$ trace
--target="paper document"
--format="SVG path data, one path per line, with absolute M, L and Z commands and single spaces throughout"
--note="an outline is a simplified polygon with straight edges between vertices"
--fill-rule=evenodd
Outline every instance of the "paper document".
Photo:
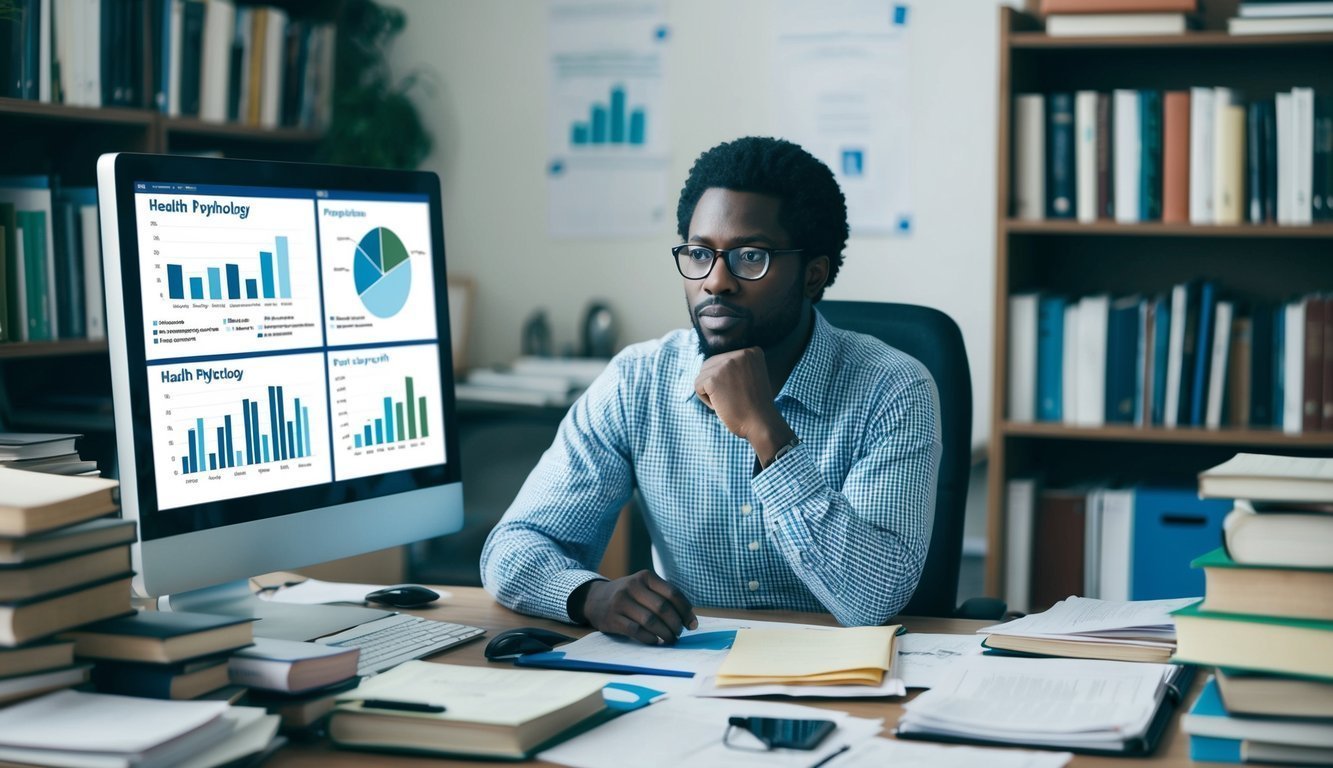
M 233 730 L 228 738 L 192 756 L 177 768 L 208 768 L 230 764 L 250 755 L 254 755 L 266 749 L 277 733 L 281 718 L 277 715 L 269 715 L 264 708 L 241 706 L 233 706 L 223 717 L 232 724 Z
M 1007 749 L 1003 750 L 971 747 L 951 747 L 911 743 L 880 738 L 874 738 L 858 744 L 847 753 L 837 758 L 830 768 L 884 768 L 889 765 L 895 768 L 974 768 L 981 765 L 990 768 L 1062 768 L 1074 757 L 1068 752 L 1058 753 Z
M 1170 665 L 1093 660 L 1002 658 L 976 656 L 953 668 L 936 686 L 905 705 L 905 720 L 917 720 L 983 732 L 1007 734 L 1022 733 L 1038 734 L 1113 733 L 1126 736 L 1144 733 L 1163 695 L 1164 682 L 1173 669 Z
M 910 632 L 896 638 L 899 665 L 897 672 L 906 688 L 931 688 L 953 666 L 963 661 L 966 657 L 981 654 L 984 649 L 981 644 L 981 639 L 974 635 L 934 634 L 919 634 Z
M 753 628 L 738 631 L 731 651 L 718 670 L 717 681 L 720 686 L 778 684 L 854 684 L 879 685 L 894 660 L 894 637 L 899 625 L 881 627 L 813 628 L 791 630 Z
M 713 674 L 729 652 L 738 629 L 758 627 L 780 629 L 800 628 L 813 626 L 774 622 L 750 621 L 700 616 L 698 629 L 684 632 L 674 646 L 649 646 L 630 639 L 593 632 L 574 642 L 559 646 L 554 652 L 526 655 L 517 662 L 521 666 L 610 671 L 690 677 L 697 674 Z
M 364 603 L 366 594 L 383 588 L 388 585 L 329 582 L 313 579 L 308 579 L 300 583 L 270 592 L 261 592 L 259 597 L 276 603 L 303 604 L 356 603 Z M 435 589 L 440 595 L 440 600 L 452 597 L 451 593 Z
M 1070 596 L 1043 613 L 1033 614 L 1006 623 L 990 626 L 977 630 L 978 634 L 1034 635 L 1117 634 L 1131 634 L 1135 636 L 1159 636 L 1163 639 L 1175 639 L 1174 623 L 1170 615 L 1172 611 L 1198 601 L 1198 597 L 1147 601 L 1109 601 Z M 1130 629 L 1135 630 L 1129 633 L 1117 632 Z
M 0 709 L 0 746 L 112 753 L 141 753 L 201 728 L 221 717 L 230 708 L 226 702 L 160 700 L 65 690 Z
M 858 684 L 768 684 L 719 686 L 715 675 L 701 675 L 696 677 L 691 695 L 705 697 L 734 698 L 773 696 L 835 698 L 880 698 L 906 696 L 906 687 L 902 679 L 891 673 L 885 674 L 877 686 Z
M 579 768 L 646 768 L 687 765 L 691 768 L 763 766 L 788 766 L 807 768 L 847 745 L 854 745 L 878 735 L 883 721 L 851 717 L 845 713 L 783 703 L 682 697 L 669 699 L 617 718 L 540 754 L 539 759 Z M 722 741 L 729 717 L 737 715 L 833 720 L 838 726 L 815 750 L 746 751 L 727 747 Z M 736 730 L 737 736 L 749 738 L 745 731 Z M 839 768 L 835 760 L 829 768 Z

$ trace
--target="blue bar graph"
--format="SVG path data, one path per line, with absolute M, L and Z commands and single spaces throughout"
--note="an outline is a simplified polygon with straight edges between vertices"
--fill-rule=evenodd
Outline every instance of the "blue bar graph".
M 354 444 L 358 449 L 429 437 L 426 397 L 416 395 L 414 377 L 403 377 L 404 397 L 396 402 L 392 396 L 382 397 L 383 416 L 370 417 L 362 426 L 359 433 L 353 433 Z
M 242 277 L 240 264 L 228 261 L 220 265 L 205 265 L 200 268 L 202 274 L 188 276 L 189 298 L 216 300 L 226 299 L 237 300 L 242 298 L 241 285 L 245 290 L 245 299 L 292 299 L 289 240 L 286 236 L 276 236 L 273 248 L 259 251 L 259 278 Z M 168 298 L 186 299 L 187 276 L 181 264 L 167 263 Z
M 312 440 L 308 406 L 303 404 L 299 398 L 293 398 L 290 404 L 284 403 L 283 386 L 267 387 L 270 415 L 270 427 L 267 433 L 260 427 L 258 402 L 249 398 L 241 399 L 238 432 L 236 414 L 226 413 L 210 418 L 195 418 L 193 428 L 188 430 L 188 453 L 181 456 L 181 473 L 187 474 L 301 459 L 313 455 L 315 446 Z M 215 449 L 210 452 L 206 443 L 209 434 L 215 442 Z
M 575 146 L 606 145 L 622 145 L 641 146 L 646 143 L 647 136 L 646 113 L 643 107 L 630 109 L 627 91 L 623 85 L 618 84 L 611 87 L 606 102 L 598 102 L 590 105 L 587 119 L 572 123 L 570 129 L 570 143 Z

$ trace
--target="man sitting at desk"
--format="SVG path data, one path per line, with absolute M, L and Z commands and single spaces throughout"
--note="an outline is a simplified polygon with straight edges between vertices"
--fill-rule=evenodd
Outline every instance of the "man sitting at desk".
M 844 198 L 830 169 L 800 147 L 787 141 L 750 137 L 719 145 L 699 156 L 684 185 L 676 216 L 683 244 L 672 248 L 693 327 L 625 348 L 567 413 L 555 439 L 486 543 L 481 559 L 483 582 L 500 603 L 522 612 L 578 623 L 648 643 L 674 642 L 684 627 L 695 627 L 694 605 L 828 611 L 843 625 L 880 625 L 903 608 L 916 587 L 926 555 L 941 445 L 936 385 L 921 363 L 875 339 L 833 328 L 813 308 L 840 271 L 848 230 Z M 637 486 L 663 572 L 606 580 L 596 572 L 623 505 Z

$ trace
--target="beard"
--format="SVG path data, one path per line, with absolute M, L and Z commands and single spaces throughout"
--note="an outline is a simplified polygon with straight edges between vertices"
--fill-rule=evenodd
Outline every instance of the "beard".
M 803 287 L 800 273 L 794 275 L 789 288 L 781 298 L 777 299 L 770 310 L 758 316 L 720 297 L 709 297 L 690 309 L 691 322 L 695 331 L 699 349 L 705 359 L 721 354 L 751 347 L 759 347 L 767 352 L 791 334 L 798 326 L 801 320 L 804 301 Z M 699 323 L 698 312 L 711 305 L 723 305 L 740 316 L 740 329 L 733 337 L 709 340 Z

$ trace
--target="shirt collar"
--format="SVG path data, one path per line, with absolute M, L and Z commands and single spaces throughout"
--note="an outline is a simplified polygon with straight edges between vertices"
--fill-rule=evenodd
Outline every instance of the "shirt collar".
M 826 407 L 835 352 L 832 327 L 816 309 L 814 313 L 813 330 L 808 344 L 775 401 L 791 397 L 815 414 L 822 414 Z M 691 331 L 687 341 L 695 348 L 693 354 L 687 357 L 681 372 L 679 396 L 683 401 L 695 396 L 694 384 L 704 361 L 703 355 L 697 351 L 697 335 Z

